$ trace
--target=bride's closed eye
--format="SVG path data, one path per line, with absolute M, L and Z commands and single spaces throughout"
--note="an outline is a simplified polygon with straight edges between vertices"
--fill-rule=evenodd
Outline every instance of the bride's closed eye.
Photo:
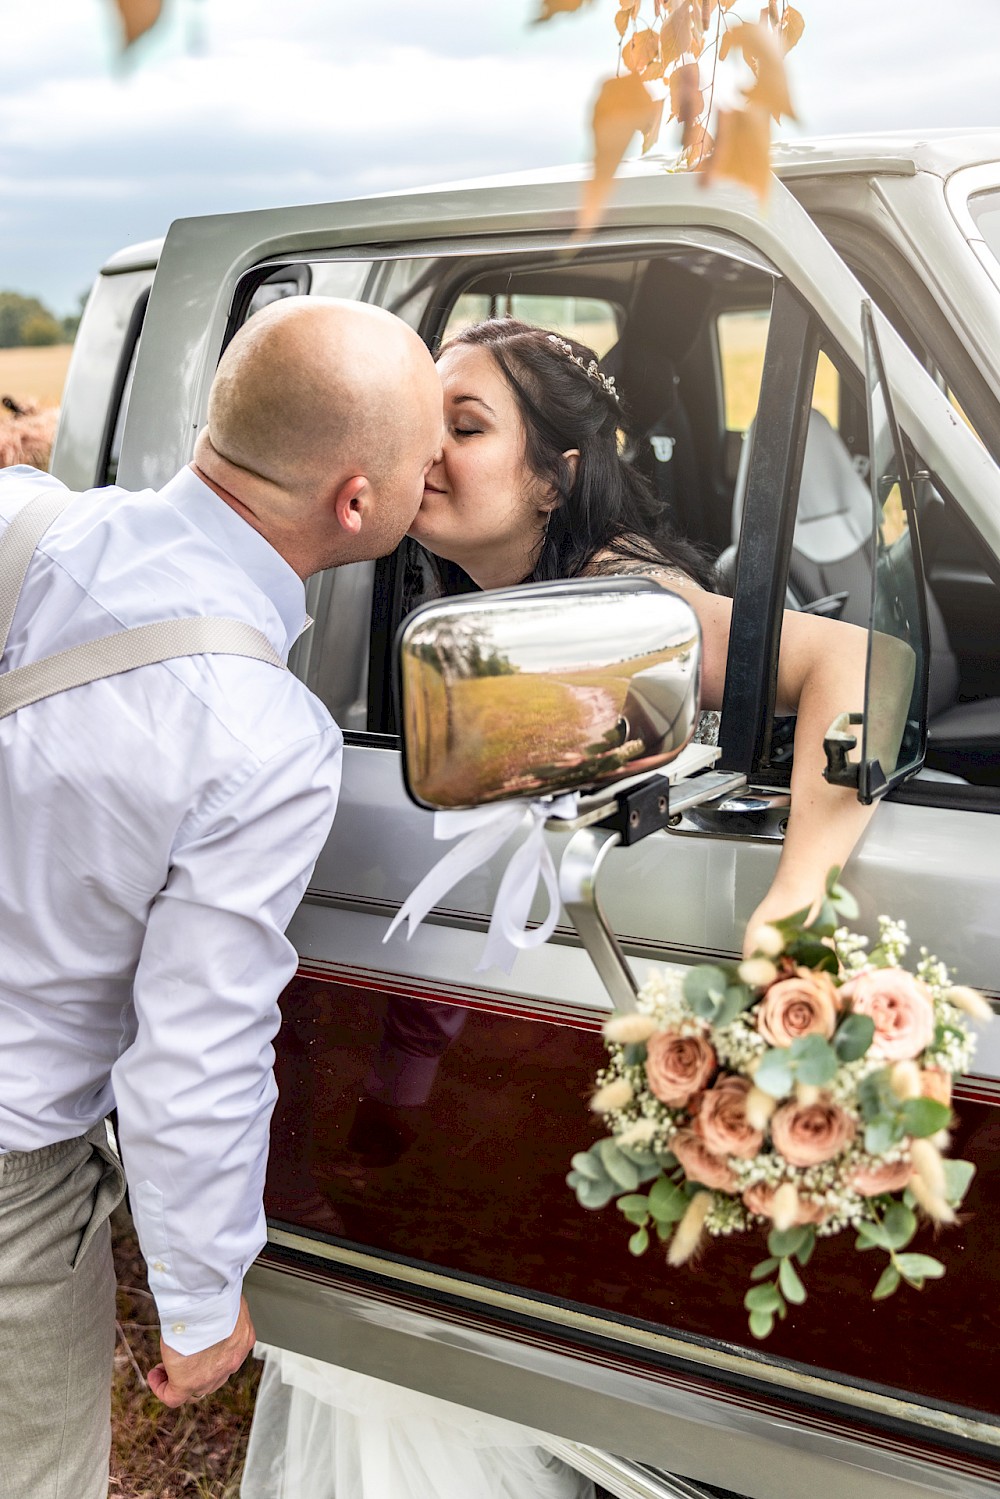
M 452 427 L 453 436 L 462 437 L 481 434 L 483 429 L 472 427 Z

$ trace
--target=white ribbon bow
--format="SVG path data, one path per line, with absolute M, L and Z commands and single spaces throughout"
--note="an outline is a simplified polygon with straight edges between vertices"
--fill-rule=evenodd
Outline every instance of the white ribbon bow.
M 561 906 L 555 865 L 544 837 L 544 825 L 549 818 L 573 819 L 579 810 L 576 793 L 557 797 L 537 799 L 526 805 L 516 802 L 457 812 L 439 811 L 434 816 L 434 839 L 445 841 L 465 835 L 420 881 L 394 917 L 382 941 L 387 941 L 404 919 L 408 921 L 408 940 L 426 915 L 457 882 L 491 859 L 504 843 L 526 822 L 529 826 L 528 836 L 511 857 L 500 883 L 486 941 L 476 972 L 495 966 L 509 974 L 519 950 L 542 946 L 554 931 Z M 549 909 L 543 923 L 530 931 L 525 926 L 540 877 L 549 896 Z

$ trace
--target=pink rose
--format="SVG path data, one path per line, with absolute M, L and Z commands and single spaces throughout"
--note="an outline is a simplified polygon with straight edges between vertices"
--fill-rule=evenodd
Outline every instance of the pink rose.
M 838 991 L 829 974 L 799 967 L 792 976 L 777 981 L 767 989 L 757 1014 L 757 1029 L 765 1041 L 772 1047 L 788 1047 L 797 1039 L 808 1034 L 818 1034 L 828 1039 L 834 1034 L 839 1008 Z
M 931 1044 L 934 1032 L 934 1018 L 932 997 L 926 984 L 903 969 L 885 968 L 863 972 L 841 988 L 842 1001 L 856 1013 L 871 1016 L 875 1026 L 873 1048 L 890 1062 L 915 1058 Z
M 648 1041 L 645 1068 L 650 1090 L 663 1103 L 669 1107 L 683 1107 L 695 1093 L 705 1086 L 717 1067 L 717 1058 L 711 1045 L 701 1036 L 683 1036 L 675 1032 L 656 1032 Z
M 697 1182 L 711 1189 L 732 1193 L 737 1189 L 737 1178 L 725 1161 L 708 1150 L 702 1140 L 691 1130 L 680 1130 L 674 1135 L 669 1147 L 682 1167 L 688 1180 Z
M 748 1159 L 757 1154 L 763 1143 L 763 1132 L 750 1124 L 746 1115 L 746 1101 L 752 1085 L 748 1079 L 733 1075 L 724 1075 L 718 1079 L 713 1087 L 702 1095 L 698 1108 L 694 1128 L 709 1151 L 718 1156 L 733 1155 Z
M 913 1168 L 910 1161 L 902 1161 L 874 1163 L 867 1165 L 861 1164 L 853 1174 L 850 1182 L 851 1188 L 865 1198 L 898 1191 L 906 1187 L 913 1172 Z
M 773 1203 L 777 1188 L 763 1183 L 759 1183 L 746 1189 L 742 1196 L 742 1201 L 749 1212 L 767 1218 L 773 1217 Z M 791 1226 L 799 1226 L 822 1223 L 829 1215 L 829 1210 L 810 1199 L 799 1196 L 795 1220 Z
M 775 1149 L 792 1165 L 806 1167 L 828 1161 L 841 1153 L 854 1138 L 856 1126 L 853 1118 L 830 1100 L 828 1095 L 821 1095 L 818 1101 L 807 1105 L 792 1101 L 781 1106 L 771 1118 L 771 1136 Z
M 950 1073 L 940 1068 L 924 1068 L 920 1073 L 921 1095 L 950 1108 L 952 1093 L 952 1077 Z

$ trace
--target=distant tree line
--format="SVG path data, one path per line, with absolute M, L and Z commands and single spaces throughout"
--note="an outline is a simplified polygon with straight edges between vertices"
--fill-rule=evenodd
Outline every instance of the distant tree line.
M 57 319 L 39 299 L 8 291 L 0 293 L 0 348 L 53 345 L 74 342 L 82 311 L 83 297 L 79 311 L 69 316 Z

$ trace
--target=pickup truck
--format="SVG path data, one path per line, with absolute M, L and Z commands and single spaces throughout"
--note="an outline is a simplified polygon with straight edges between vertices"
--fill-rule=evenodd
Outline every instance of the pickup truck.
M 159 486 L 190 458 L 216 363 L 230 336 L 263 302 L 291 291 L 371 300 L 407 319 L 432 346 L 477 317 L 507 311 L 589 342 L 630 404 L 639 461 L 679 526 L 710 552 L 735 603 L 718 767 L 747 783 L 738 793 L 678 812 L 647 838 L 607 849 L 600 874 L 607 922 L 636 974 L 734 956 L 773 870 L 788 813 L 790 733 L 774 715 L 774 664 L 785 605 L 867 622 L 879 592 L 862 320 L 873 317 L 915 507 L 901 516 L 918 683 L 899 766 L 861 779 L 860 794 L 886 800 L 847 870 L 869 927 L 886 911 L 991 998 L 999 997 L 1000 628 L 1000 134 L 802 144 L 778 151 L 776 184 L 762 212 L 736 188 L 712 188 L 646 160 L 625 171 L 604 225 L 568 254 L 580 186 L 574 172 L 361 200 L 181 220 L 159 241 L 114 255 L 92 289 L 69 372 L 51 469 L 70 486 Z M 596 1136 L 585 1102 L 602 1055 L 600 1027 L 612 1003 L 575 925 L 564 919 L 548 944 L 521 953 L 510 977 L 474 972 L 505 861 L 500 856 L 455 887 L 410 941 L 381 941 L 399 905 L 439 856 L 429 812 L 408 799 L 401 776 L 394 637 L 423 586 L 419 561 L 406 541 L 393 557 L 313 577 L 307 591 L 314 627 L 297 643 L 291 664 L 343 725 L 346 747 L 341 811 L 291 931 L 301 966 L 284 996 L 268 1194 L 269 1244 L 248 1279 L 256 1325 L 264 1340 L 550 1431 L 557 1450 L 619 1496 L 903 1499 L 1000 1493 L 1000 1402 L 992 1362 L 998 1324 L 1000 1055 L 985 1042 L 956 1095 L 956 1146 L 979 1167 L 965 1221 L 935 1248 L 950 1269 L 944 1284 L 873 1307 L 851 1247 L 825 1246 L 827 1273 L 844 1291 L 791 1312 L 764 1347 L 747 1334 L 741 1300 L 753 1248 L 723 1239 L 698 1273 L 632 1260 L 612 1213 L 583 1214 L 563 1182 L 570 1156 Z M 385 1054 L 395 1045 L 411 1068 L 408 1086 L 393 1093 Z M 567 835 L 548 833 L 557 860 Z

